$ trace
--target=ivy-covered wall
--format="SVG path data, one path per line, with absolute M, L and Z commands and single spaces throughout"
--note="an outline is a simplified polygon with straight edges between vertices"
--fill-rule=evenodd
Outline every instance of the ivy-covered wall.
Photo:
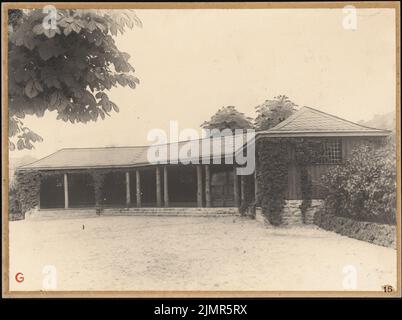
M 262 209 L 262 213 L 266 216 L 271 224 L 276 225 L 281 224 L 281 215 L 285 202 L 285 198 L 288 182 L 288 173 L 289 157 L 287 144 L 283 143 L 283 141 L 278 139 L 272 140 L 266 139 L 257 140 L 257 162 L 258 169 L 257 173 L 258 193 L 259 203 Z
M 286 201 L 289 197 L 289 188 L 294 181 L 288 179 L 291 166 L 295 168 L 301 189 L 301 198 L 302 202 L 300 208 L 304 222 L 306 212 L 311 205 L 312 195 L 312 182 L 308 170 L 309 166 L 314 165 L 322 153 L 323 144 L 321 139 L 317 138 L 277 138 L 273 139 L 265 138 L 257 141 L 257 179 L 259 194 L 259 202 L 263 213 L 272 225 L 280 225 L 282 222 L 282 214 Z
M 23 215 L 30 210 L 38 206 L 39 204 L 40 186 L 41 180 L 43 173 L 36 171 L 19 171 L 16 173 L 15 194 L 15 201 L 17 201 L 19 209 Z

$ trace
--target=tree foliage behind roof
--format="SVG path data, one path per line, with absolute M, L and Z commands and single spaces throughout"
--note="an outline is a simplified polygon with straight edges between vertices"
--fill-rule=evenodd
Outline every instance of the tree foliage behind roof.
M 358 124 L 369 127 L 373 128 L 377 128 L 381 129 L 390 130 L 394 132 L 396 131 L 396 115 L 395 111 L 391 111 L 383 114 L 375 114 L 371 119 L 367 120 L 361 120 L 357 122 Z
M 234 106 L 227 106 L 221 108 L 213 115 L 209 121 L 205 121 L 201 126 L 202 128 L 207 129 L 218 129 L 220 130 L 229 129 L 232 131 L 236 129 L 249 129 L 253 128 L 252 122 L 251 118 L 245 116 L 245 114 L 238 111 L 236 109 Z
M 106 91 L 118 86 L 129 86 L 133 90 L 140 81 L 133 75 L 134 69 L 129 61 L 130 55 L 118 49 L 113 37 L 123 33 L 126 29 L 141 26 L 141 22 L 131 10 L 83 10 L 75 9 L 57 10 L 55 28 L 48 28 L 44 23 L 49 15 L 38 10 L 9 10 L 9 53 L 8 58 L 9 100 L 9 138 L 16 138 L 16 144 L 10 139 L 10 149 L 34 148 L 32 143 L 43 139 L 23 124 L 22 120 L 27 114 L 42 117 L 47 110 L 57 112 L 57 119 L 73 123 L 95 121 L 99 118 L 104 119 L 114 111 L 118 112 L 118 106 L 110 100 Z
M 294 113 L 297 109 L 297 105 L 293 102 L 285 95 L 280 95 L 275 97 L 271 100 L 267 100 L 262 104 L 256 107 L 257 116 L 255 120 L 255 124 L 256 130 L 267 130 L 275 126 L 287 118 Z

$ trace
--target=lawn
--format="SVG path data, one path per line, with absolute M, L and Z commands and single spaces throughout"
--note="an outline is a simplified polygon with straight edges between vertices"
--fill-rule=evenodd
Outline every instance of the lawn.
M 67 218 L 45 221 L 20 221 L 10 222 L 10 290 L 41 290 L 44 277 L 42 272 L 45 265 L 55 266 L 57 273 L 57 290 L 265 290 L 344 290 L 345 276 L 343 272 L 352 266 L 356 272 L 356 290 L 380 290 L 383 284 L 396 285 L 396 251 L 322 230 L 315 227 L 283 228 L 265 228 L 254 220 L 238 217 L 122 217 Z M 17 272 L 23 272 L 24 281 L 19 283 L 14 279 Z

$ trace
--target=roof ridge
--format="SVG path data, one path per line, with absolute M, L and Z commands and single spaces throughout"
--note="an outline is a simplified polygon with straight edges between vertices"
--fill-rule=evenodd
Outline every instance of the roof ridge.
M 96 147 L 68 147 L 60 149 L 57 151 L 68 150 L 85 150 L 92 149 L 90 150 L 97 149 L 101 149 L 126 148 L 135 148 L 148 147 L 148 145 L 137 145 L 133 146 L 114 146 Z
M 388 131 L 387 130 L 371 127 L 363 125 L 357 123 L 340 117 L 323 111 L 312 107 L 306 106 L 302 107 L 305 108 L 306 108 L 324 115 L 335 118 L 339 120 L 347 122 L 361 127 L 373 130 L 386 131 Z
M 53 153 L 55 153 L 64 150 L 89 150 L 98 149 L 129 148 L 141 148 L 158 146 L 174 144 L 175 143 L 181 143 L 193 141 L 199 141 L 207 139 L 211 139 L 224 138 L 227 136 L 210 136 L 208 137 L 203 137 L 196 139 L 190 139 L 164 143 L 156 144 L 143 145 L 125 146 L 115 146 L 95 147 L 68 147 L 60 149 Z M 233 136 L 237 136 L 246 135 L 246 133 L 242 133 L 240 134 L 236 134 Z
M 318 113 L 325 116 L 326 117 L 336 119 L 347 123 L 352 124 L 361 128 L 378 131 L 381 132 L 386 132 L 387 130 L 371 127 L 363 125 L 357 123 L 340 117 L 308 106 L 303 106 L 293 114 L 275 126 L 265 131 L 276 131 L 279 129 L 281 129 L 287 125 L 291 123 L 298 118 L 308 110 L 309 110 L 315 113 Z
M 64 149 L 60 149 L 42 158 L 36 160 L 30 163 L 24 164 L 26 165 L 18 166 L 17 169 L 22 168 L 28 166 L 30 166 L 38 162 L 48 158 L 56 154 L 57 153 L 61 152 Z

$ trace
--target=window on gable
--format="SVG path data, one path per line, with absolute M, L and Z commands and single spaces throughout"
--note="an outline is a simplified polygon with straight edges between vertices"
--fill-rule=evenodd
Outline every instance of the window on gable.
M 341 139 L 336 139 L 332 140 L 329 140 L 323 141 L 323 144 L 322 153 L 320 157 L 318 162 L 321 164 L 338 164 L 342 162 L 342 143 Z

